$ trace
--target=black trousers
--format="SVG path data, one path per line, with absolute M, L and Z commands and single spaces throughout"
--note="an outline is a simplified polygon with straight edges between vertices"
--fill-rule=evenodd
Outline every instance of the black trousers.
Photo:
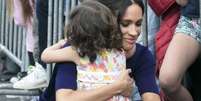
M 48 19 L 48 0 L 37 0 L 36 3 L 36 14 L 38 21 L 38 36 L 39 40 L 38 38 L 39 43 L 38 41 L 39 45 L 39 56 L 41 56 L 41 54 L 43 51 L 47 46 L 47 35 Z M 45 68 L 46 68 L 46 64 L 44 62 L 43 63 L 39 57 L 39 61 L 38 62 Z

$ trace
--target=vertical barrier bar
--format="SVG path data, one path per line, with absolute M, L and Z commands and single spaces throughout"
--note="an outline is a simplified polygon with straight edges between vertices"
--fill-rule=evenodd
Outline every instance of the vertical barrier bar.
M 17 55 L 17 42 L 20 40 L 17 40 L 18 34 L 17 32 L 19 31 L 17 30 L 18 28 L 15 24 L 14 26 L 14 33 L 13 38 L 14 36 L 13 47 L 13 53 L 16 57 Z
M 5 36 L 5 45 L 8 49 L 8 43 L 9 39 L 8 38 L 9 28 L 9 24 L 8 11 L 6 9 L 6 16 L 5 21 L 6 19 L 6 23 L 5 34 L 4 32 Z
M 53 21 L 53 0 L 49 0 L 48 7 L 48 43 L 47 41 L 48 45 L 49 46 L 50 46 L 52 41 L 52 35 Z
M 26 39 L 25 41 L 26 37 L 26 34 L 27 36 L 26 31 L 23 27 L 22 36 L 22 49 L 21 53 L 22 51 L 22 56 L 21 60 L 24 61 L 22 63 L 23 67 L 26 67 L 26 61 L 27 63 L 26 55 L 27 57 L 26 53 L 27 55 L 26 46 Z M 25 68 L 21 68 L 22 71 L 25 71 Z
M 81 3 L 80 0 L 78 0 L 78 5 Z
M 144 0 L 144 6 L 145 4 L 144 13 L 143 23 L 142 30 L 142 35 L 143 45 L 148 46 L 148 34 L 147 29 L 148 31 L 147 24 L 147 0 Z
M 22 33 L 23 35 L 22 31 L 22 27 L 19 27 L 18 34 L 18 40 L 17 38 L 18 42 L 18 52 L 17 56 L 21 61 L 22 57 L 21 59 L 22 55 L 22 50 L 21 52 L 22 48 Z
M 13 31 L 14 33 L 13 29 L 14 31 L 13 27 L 14 23 L 12 19 L 11 21 L 11 17 L 9 23 L 10 23 L 9 34 L 9 48 L 8 48 L 13 54 L 13 44 L 12 44 L 14 36 L 13 38 L 13 35 L 14 34 Z
M 0 16 L 1 14 L 0 21 L 0 44 L 3 44 L 3 32 L 2 34 L 3 27 L 2 29 L 3 23 L 3 19 L 2 21 L 3 17 L 3 0 L 0 0 Z
M 63 0 L 59 0 L 59 19 L 58 23 L 59 21 L 58 26 L 58 39 L 61 39 L 63 34 L 63 27 L 64 29 L 63 19 L 64 15 L 63 10 L 64 4 L 63 3 L 64 1 Z
M 71 0 L 72 2 L 70 3 L 72 3 L 71 7 L 71 11 L 76 5 L 76 1 L 78 0 Z
M 54 20 L 53 27 L 53 42 L 54 44 L 57 40 L 58 30 L 58 0 L 54 0 L 54 12 L 53 16 L 54 14 L 53 22 Z
M 48 5 L 48 33 L 46 34 L 48 34 L 47 38 L 48 36 L 47 40 L 48 38 L 47 42 L 48 40 L 47 45 L 50 46 L 51 45 L 52 39 L 52 32 L 53 24 L 52 26 L 53 23 L 52 22 L 53 18 L 52 20 L 53 14 L 53 0 L 49 0 Z M 47 74 L 48 80 L 49 82 L 51 75 L 52 72 L 52 68 L 50 64 L 47 64 L 47 72 L 48 76 Z
M 7 38 L 7 48 L 10 52 L 9 48 L 10 50 L 9 42 L 10 44 L 10 31 L 11 25 L 9 16 L 7 16 L 8 21 L 8 25 L 7 34 L 5 35 Z
M 70 12 L 75 6 L 79 4 L 78 0 L 66 0 L 66 4 L 65 7 L 66 5 L 65 9 L 66 7 L 65 14 L 65 25 L 68 24 L 68 16 Z
M 2 0 L 2 14 L 1 12 L 2 17 L 1 28 L 1 35 L 2 33 L 1 38 L 1 44 L 5 45 L 5 37 L 4 39 L 5 35 L 5 16 L 6 18 L 5 14 L 6 16 L 5 4 L 5 0 Z
M 0 41 L 2 38 L 1 28 L 2 24 L 2 4 L 3 0 L 0 0 Z M 2 43 L 1 40 L 0 43 Z
M 65 9 L 66 7 L 65 14 L 65 25 L 69 24 L 68 23 L 68 16 L 70 11 L 71 1 L 72 0 L 66 0 L 66 2 L 65 7 L 66 5 Z
M 17 55 L 16 55 L 19 59 L 20 57 L 20 40 L 19 40 L 20 34 L 20 30 L 22 30 L 18 27 L 20 26 L 17 26 L 17 30 L 18 28 L 17 33 L 17 39 L 18 41 L 16 42 L 18 47 L 17 48 Z

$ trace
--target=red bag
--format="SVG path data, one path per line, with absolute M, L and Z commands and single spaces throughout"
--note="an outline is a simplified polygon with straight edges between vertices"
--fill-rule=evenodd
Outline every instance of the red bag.
M 159 75 L 160 68 L 162 64 L 163 60 L 164 57 L 170 41 L 171 41 L 172 38 L 176 27 L 180 17 L 180 6 L 179 6 L 175 3 L 167 12 L 163 14 L 162 19 L 162 23 L 161 23 L 159 31 L 156 34 L 155 44 L 156 48 L 156 61 L 157 75 Z
M 177 2 L 174 0 L 148 0 L 148 2 L 150 6 L 156 14 L 158 16 L 162 15 L 163 14 L 175 3 Z

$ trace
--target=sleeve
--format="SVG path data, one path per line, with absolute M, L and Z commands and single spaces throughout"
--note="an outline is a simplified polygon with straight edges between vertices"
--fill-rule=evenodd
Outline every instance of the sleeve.
M 76 67 L 74 63 L 70 62 L 65 62 L 63 63 L 57 63 L 54 68 L 53 73 L 52 75 L 48 86 L 42 94 L 40 95 L 39 100 L 40 101 L 55 101 L 55 95 L 57 90 L 62 89 L 74 89 L 74 91 L 77 87 L 76 80 Z
M 134 72 L 134 76 L 136 83 L 137 86 L 141 95 L 144 93 L 148 92 L 152 92 L 158 94 L 159 94 L 159 88 L 157 84 L 156 85 L 155 71 L 155 67 L 154 69 L 155 63 L 153 57 L 150 51 L 146 48 L 147 49 L 143 52 L 142 53 L 141 58 L 139 60 L 139 64 L 137 68 Z
M 57 71 L 55 79 L 55 91 L 59 90 L 60 89 L 71 89 L 76 90 L 77 86 L 77 84 L 76 80 L 77 76 L 76 65 L 74 63 L 70 62 L 64 62 L 66 63 L 62 63 L 56 64 L 56 67 L 55 68 L 57 69 L 56 73 Z

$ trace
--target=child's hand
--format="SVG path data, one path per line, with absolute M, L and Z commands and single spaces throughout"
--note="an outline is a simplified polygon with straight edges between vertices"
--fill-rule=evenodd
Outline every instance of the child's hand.
M 80 66 L 85 67 L 81 61 L 79 56 L 77 54 L 76 57 L 73 58 L 73 59 L 75 63 L 75 64 Z
M 60 48 L 63 48 L 67 41 L 66 39 L 63 39 L 59 41 L 58 44 Z

